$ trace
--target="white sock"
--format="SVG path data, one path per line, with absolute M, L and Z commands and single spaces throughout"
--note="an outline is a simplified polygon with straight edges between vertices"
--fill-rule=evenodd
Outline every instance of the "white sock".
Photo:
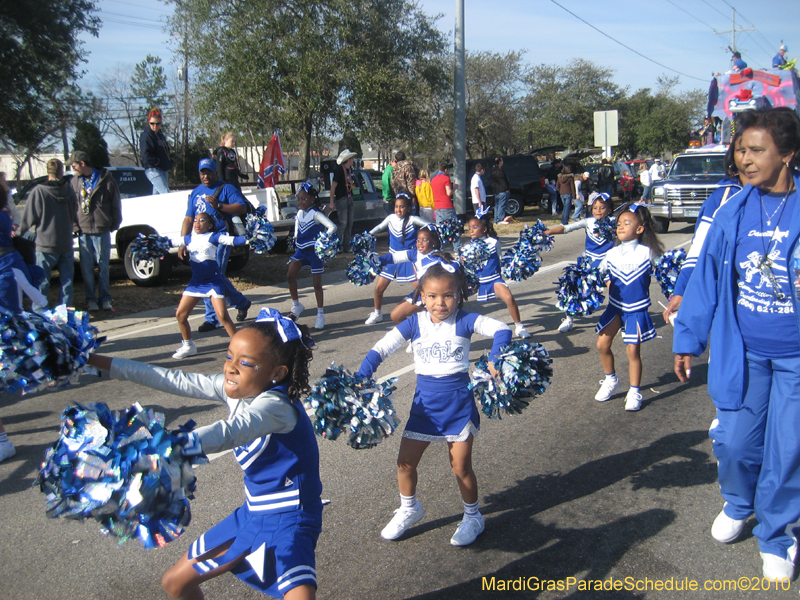
M 375 308 L 373 312 L 377 314 L 382 315 L 382 309 L 380 308 L 376 309 Z
M 618 379 L 615 373 L 610 373 L 612 374 L 606 374 L 606 380 L 611 381 L 615 381 L 615 383 Z
M 184 340 L 186 339 L 182 340 L 182 344 L 185 346 L 194 346 L 193 341 L 192 339 Z
M 406 508 L 412 508 L 416 505 L 417 499 L 416 494 L 409 497 L 404 496 L 400 494 L 401 503 L 401 507 Z
M 324 309 L 322 308 L 318 308 L 317 311 L 317 315 L 323 315 L 324 313 Z
M 1 433 L 0 434 L 0 444 L 3 444 L 8 442 L 8 440 L 7 433 L 5 432 Z
M 474 517 L 480 514 L 479 511 L 479 502 L 477 501 L 471 505 L 467 503 L 462 500 L 464 508 L 464 514 L 467 516 Z
M 641 389 L 637 386 L 630 386 L 630 391 L 631 391 L 638 394 L 640 390 Z

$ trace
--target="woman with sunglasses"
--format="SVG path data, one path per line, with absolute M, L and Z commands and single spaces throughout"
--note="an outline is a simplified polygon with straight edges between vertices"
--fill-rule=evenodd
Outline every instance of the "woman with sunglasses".
M 711 527 L 711 534 L 718 542 L 731 543 L 740 536 L 747 520 L 754 512 L 758 522 L 752 533 L 758 540 L 765 578 L 792 580 L 798 543 L 795 530 L 800 522 L 800 440 L 796 434 L 800 416 L 800 284 L 793 258 L 800 250 L 800 205 L 797 194 L 800 177 L 796 169 L 800 148 L 800 117 L 790 108 L 775 108 L 744 112 L 737 119 L 736 164 L 747 185 L 716 212 L 676 319 L 674 336 L 675 372 L 682 382 L 691 375 L 691 355 L 699 356 L 710 343 L 714 357 L 708 365 L 708 390 L 717 411 L 710 432 L 718 465 L 718 481 L 725 504 Z
M 168 173 L 173 164 L 169 154 L 169 147 L 166 139 L 162 131 L 162 114 L 159 108 L 153 108 L 148 115 L 148 123 L 140 137 L 140 148 L 142 163 L 145 169 L 145 175 L 153 186 L 153 195 L 170 193 L 168 185 Z

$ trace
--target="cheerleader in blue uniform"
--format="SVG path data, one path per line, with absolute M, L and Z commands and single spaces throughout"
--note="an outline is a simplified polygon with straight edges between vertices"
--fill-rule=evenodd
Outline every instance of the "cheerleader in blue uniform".
M 617 237 L 620 243 L 609 251 L 600 265 L 609 289 L 609 306 L 601 317 L 596 329 L 598 336 L 597 346 L 606 377 L 595 397 L 597 401 L 604 402 L 610 399 L 619 382 L 615 372 L 614 357 L 611 348 L 614 337 L 622 328 L 629 364 L 630 389 L 626 395 L 625 410 L 637 411 L 641 408 L 642 396 L 639 390 L 642 372 L 640 353 L 640 344 L 657 336 L 647 309 L 650 305 L 649 289 L 654 260 L 663 253 L 663 247 L 656 234 L 654 224 L 648 209 L 642 205 L 632 204 L 623 209 L 617 219 Z
M 584 228 L 586 232 L 585 255 L 591 259 L 593 267 L 599 267 L 608 252 L 614 245 L 614 239 L 609 240 L 596 234 L 595 231 L 597 222 L 613 213 L 613 201 L 607 193 L 593 193 L 589 198 L 592 216 L 566 225 L 558 225 L 543 232 L 548 235 L 567 233 Z M 558 332 L 565 333 L 573 328 L 574 322 L 572 315 L 566 315 L 558 328 Z
M 468 223 L 468 233 L 471 240 L 482 240 L 487 246 L 491 255 L 479 276 L 479 288 L 477 300 L 483 302 L 499 297 L 506 305 L 510 315 L 515 323 L 515 334 L 524 339 L 531 337 L 522 323 L 518 306 L 510 290 L 502 277 L 499 253 L 500 244 L 491 219 L 487 215 L 488 209 L 480 210 Z
M 230 412 L 229 418 L 181 435 L 184 454 L 191 456 L 231 451 L 244 472 L 246 502 L 229 516 L 198 538 L 162 579 L 162 585 L 170 598 L 203 599 L 201 583 L 229 571 L 251 586 L 274 597 L 295 600 L 312 600 L 316 594 L 315 547 L 321 528 L 322 507 L 318 449 L 312 425 L 300 401 L 301 396 L 309 391 L 308 368 L 314 345 L 307 332 L 274 309 L 264 308 L 254 323 L 246 324 L 230 341 L 222 373 L 214 375 L 188 374 L 126 359 L 92 355 L 89 364 L 108 371 L 113 378 L 131 381 L 163 392 L 204 400 L 226 402 Z
M 409 340 L 414 354 L 417 385 L 410 415 L 401 441 L 397 465 L 401 506 L 380 534 L 384 539 L 395 540 L 402 536 L 405 531 L 424 517 L 424 510 L 416 497 L 417 467 L 425 450 L 431 442 L 447 442 L 449 449 L 451 467 L 459 485 L 464 507 L 464 516 L 451 540 L 451 545 L 462 546 L 470 544 L 485 530 L 484 520 L 479 511 L 477 482 L 471 459 L 473 440 L 479 429 L 479 414 L 469 384 L 469 362 L 470 340 L 473 333 L 494 338 L 490 359 L 494 358 L 501 347 L 512 339 L 510 329 L 500 321 L 460 310 L 468 294 L 463 270 L 448 254 L 436 253 L 439 263 L 429 267 L 420 280 L 415 294 L 424 304 L 426 311 L 414 314 L 394 328 L 370 350 L 359 371 L 361 375 L 372 376 L 382 361 Z
M 218 245 L 240 246 L 246 244 L 246 238 L 242 236 L 232 236 L 214 231 L 214 220 L 208 213 L 198 213 L 194 219 L 194 233 L 184 237 L 181 243 L 187 250 L 192 270 L 192 277 L 181 298 L 176 315 L 183 342 L 173 355 L 173 359 L 181 359 L 197 354 L 197 349 L 192 340 L 191 328 L 187 319 L 200 298 L 210 298 L 218 320 L 222 324 L 229 336 L 233 337 L 236 329 L 227 311 L 225 300 L 225 277 L 220 271 L 216 258 Z
M 320 211 L 317 205 L 318 199 L 318 194 L 311 182 L 304 182 L 299 188 L 296 195 L 299 210 L 295 218 L 295 236 L 296 252 L 290 259 L 287 276 L 292 306 L 288 316 L 296 320 L 304 310 L 304 306 L 299 301 L 297 278 L 302 266 L 307 265 L 311 267 L 312 280 L 317 306 L 317 315 L 314 328 L 319 330 L 324 328 L 325 323 L 324 312 L 324 299 L 322 283 L 322 274 L 324 270 L 324 262 L 315 254 L 315 242 L 318 235 L 325 229 L 330 236 L 337 232 L 337 226 Z
M 392 254 L 414 249 L 418 229 L 430 223 L 412 214 L 413 206 L 411 197 L 406 193 L 401 192 L 396 195 L 394 207 L 394 214 L 386 217 L 383 222 L 371 230 L 370 234 L 375 235 L 388 229 L 389 235 L 389 249 Z M 395 280 L 401 283 L 411 283 L 418 281 L 413 266 L 410 262 L 397 264 L 389 264 L 382 271 L 375 285 L 374 296 L 374 309 L 364 323 L 368 325 L 379 323 L 383 321 L 382 308 L 383 296 L 390 282 Z
M 379 257 L 381 265 L 394 265 L 406 263 L 410 263 L 413 267 L 416 279 L 419 280 L 424 274 L 428 267 L 439 262 L 438 258 L 431 253 L 441 250 L 441 239 L 435 224 L 429 224 L 420 228 L 417 234 L 416 247 L 409 250 L 398 252 L 390 252 Z M 419 312 L 424 309 L 424 305 L 419 301 L 414 301 L 415 289 L 400 303 L 391 311 L 390 316 L 394 323 L 399 323 L 415 312 Z M 416 288 L 417 281 L 412 282 Z

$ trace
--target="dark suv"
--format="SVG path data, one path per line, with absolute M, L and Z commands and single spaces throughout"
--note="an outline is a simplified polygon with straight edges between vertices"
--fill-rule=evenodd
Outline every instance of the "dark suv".
M 509 198 L 506 204 L 506 215 L 515 217 L 521 214 L 525 205 L 539 206 L 543 195 L 543 176 L 536 158 L 529 154 L 517 154 L 503 157 L 503 168 L 509 180 L 510 186 Z M 491 185 L 491 170 L 493 166 L 494 159 L 485 158 L 466 161 L 466 171 L 468 185 L 474 173 L 476 164 L 481 163 L 484 167 L 484 173 L 482 177 L 487 195 L 487 203 L 492 206 L 494 202 L 494 196 Z M 468 190 L 466 194 L 468 210 L 472 207 L 471 192 Z

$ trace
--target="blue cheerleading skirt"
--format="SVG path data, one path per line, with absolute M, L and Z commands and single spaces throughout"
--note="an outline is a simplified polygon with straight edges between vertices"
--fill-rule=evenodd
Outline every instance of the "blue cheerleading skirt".
M 625 312 L 613 305 L 609 305 L 601 317 L 596 328 L 596 333 L 600 333 L 617 315 L 622 319 L 623 338 L 624 344 L 638 344 L 656 337 L 656 330 L 647 310 L 636 311 L 632 312 Z
M 184 291 L 182 295 L 201 298 L 225 298 L 225 277 L 219 274 L 209 279 L 198 280 L 193 277 Z
M 480 425 L 480 417 L 472 390 L 468 389 L 470 378 L 468 372 L 442 377 L 419 375 L 410 414 L 403 436 L 412 439 L 431 442 L 441 441 L 454 442 L 467 440 L 470 435 L 476 435 Z
M 416 273 L 412 262 L 404 262 L 404 263 L 384 265 L 379 276 L 390 281 L 396 281 L 402 283 L 412 283 L 417 280 Z
M 231 570 L 239 579 L 262 592 L 280 599 L 291 589 L 306 584 L 317 587 L 315 567 L 315 547 L 321 530 L 322 516 L 322 507 L 312 510 L 306 508 L 287 512 L 266 515 L 262 512 L 251 512 L 245 504 L 193 542 L 188 553 L 190 559 L 195 559 L 227 542 L 233 542 L 223 555 L 198 562 L 192 565 L 196 572 L 202 574 L 233 561 L 243 554 L 248 556 Z

